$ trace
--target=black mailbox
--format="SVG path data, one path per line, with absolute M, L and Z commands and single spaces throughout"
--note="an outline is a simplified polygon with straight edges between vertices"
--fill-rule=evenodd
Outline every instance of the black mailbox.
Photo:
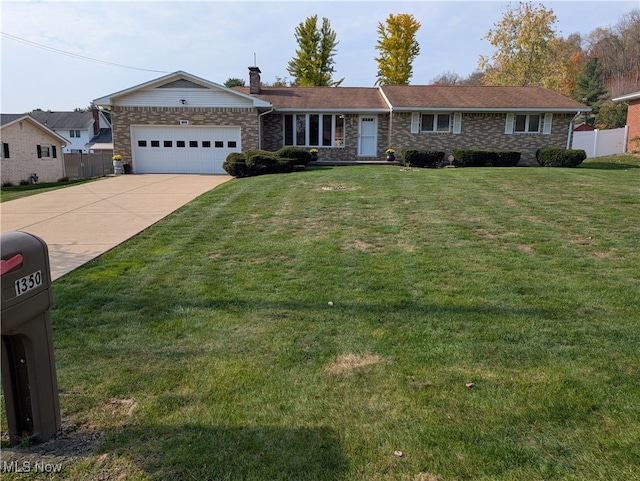
M 31 234 L 20 232 L 1 233 L 0 263 L 1 297 L 1 343 L 2 379 L 11 444 L 17 444 L 25 440 L 43 442 L 54 436 L 61 426 L 58 392 L 49 310 L 53 298 L 47 245 L 43 240 Z

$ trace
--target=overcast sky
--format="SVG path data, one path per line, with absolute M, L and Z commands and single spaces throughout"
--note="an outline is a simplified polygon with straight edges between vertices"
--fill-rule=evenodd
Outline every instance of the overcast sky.
M 479 55 L 490 56 L 492 49 L 484 36 L 502 17 L 509 1 L 299 1 L 131 1 L 0 1 L 1 27 L 1 84 L 0 112 L 5 113 L 23 113 L 37 108 L 56 111 L 87 107 L 93 100 L 180 70 L 220 84 L 233 77 L 248 80 L 248 67 L 254 65 L 254 54 L 264 81 L 273 82 L 277 77 L 291 79 L 286 68 L 296 49 L 294 28 L 310 16 L 327 17 L 337 35 L 336 80 L 344 77 L 343 86 L 374 86 L 377 68 L 375 60 L 378 22 L 384 22 L 390 13 L 412 13 L 422 25 L 417 37 L 422 52 L 414 63 L 413 84 L 427 84 L 442 73 L 453 72 L 465 77 L 476 70 Z M 640 1 L 538 1 L 553 10 L 558 19 L 556 30 L 564 37 L 575 32 L 587 35 L 596 28 L 614 26 L 623 14 L 640 7 Z

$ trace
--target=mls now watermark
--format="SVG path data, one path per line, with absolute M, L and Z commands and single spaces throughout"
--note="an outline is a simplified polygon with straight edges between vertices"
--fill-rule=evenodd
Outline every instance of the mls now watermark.
M 60 473 L 62 470 L 62 463 L 48 463 L 40 461 L 12 461 L 10 462 L 2 461 L 2 472 L 7 473 Z

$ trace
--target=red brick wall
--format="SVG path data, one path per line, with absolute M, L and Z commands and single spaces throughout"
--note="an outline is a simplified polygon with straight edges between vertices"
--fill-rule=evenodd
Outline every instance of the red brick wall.
M 629 102 L 627 117 L 628 135 L 627 152 L 640 152 L 640 98 Z

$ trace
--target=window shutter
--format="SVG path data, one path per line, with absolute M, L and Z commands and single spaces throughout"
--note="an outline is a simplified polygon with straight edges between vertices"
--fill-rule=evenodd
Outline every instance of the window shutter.
M 551 135 L 552 121 L 553 113 L 547 113 L 544 115 L 543 134 L 547 135 Z
M 52 156 L 53 158 L 57 158 L 57 152 L 55 144 L 53 147 L 52 145 Z
M 462 113 L 454 113 L 453 118 L 453 134 L 460 134 L 461 132 Z
M 513 134 L 514 128 L 514 124 L 515 114 L 511 113 L 507 113 L 506 119 L 505 130 L 505 134 Z
M 415 134 L 419 133 L 420 129 L 420 113 L 414 111 L 411 115 L 411 134 Z
M 38 158 L 42 158 L 42 150 L 40 145 L 37 145 L 37 156 Z

